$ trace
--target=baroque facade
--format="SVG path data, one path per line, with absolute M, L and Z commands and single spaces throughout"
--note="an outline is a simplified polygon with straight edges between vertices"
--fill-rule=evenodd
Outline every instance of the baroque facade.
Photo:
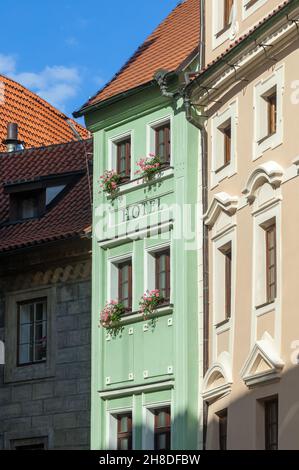
M 205 373 L 202 393 L 205 406 L 206 449 L 298 449 L 297 429 L 299 420 L 298 408 L 298 329 L 296 293 L 298 256 L 296 241 L 298 219 L 298 146 L 297 133 L 298 87 L 297 75 L 299 52 L 298 26 L 299 10 L 298 1 L 205 1 L 205 32 L 206 56 L 203 70 L 187 88 L 204 136 L 207 163 L 208 205 L 204 220 L 208 229 L 209 283 L 209 314 L 205 319 L 209 333 L 208 367 Z

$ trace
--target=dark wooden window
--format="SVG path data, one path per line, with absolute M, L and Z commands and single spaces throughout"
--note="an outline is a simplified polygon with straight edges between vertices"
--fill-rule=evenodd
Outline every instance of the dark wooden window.
M 128 138 L 126 139 L 121 141 L 116 144 L 117 148 L 117 173 L 121 176 L 124 181 L 130 179 L 131 173 L 131 140 L 132 139 Z
M 228 320 L 231 316 L 231 298 L 232 276 L 232 249 L 231 242 L 226 249 L 224 253 L 225 259 L 225 316 Z
M 169 302 L 170 298 L 171 269 L 170 264 L 170 250 L 169 248 L 160 252 L 156 253 L 155 258 L 155 286 L 160 292 L 164 299 L 164 302 Z
M 132 450 L 132 414 L 130 413 L 126 413 L 128 414 L 123 414 L 117 415 L 116 420 L 117 418 L 117 450 Z
M 276 91 L 270 95 L 266 97 L 268 112 L 268 134 L 269 136 L 275 133 L 276 133 L 277 127 L 277 95 Z
M 226 165 L 230 163 L 231 159 L 231 122 L 228 123 L 222 130 L 224 137 L 224 165 Z
M 224 410 L 218 413 L 219 427 L 219 449 L 222 450 L 227 450 L 227 409 Z
M 18 352 L 17 356 L 18 360 L 18 366 L 19 366 L 42 362 L 46 361 L 47 351 L 47 302 L 45 298 L 32 301 L 24 302 L 18 304 Z
M 15 194 L 11 194 L 10 199 L 10 220 L 24 220 L 39 217 L 44 213 L 45 209 L 45 190 L 37 190 L 39 191 L 34 191 Z
M 265 418 L 265 450 L 278 450 L 278 399 L 279 398 L 275 397 L 264 402 Z
M 274 301 L 276 297 L 277 285 L 277 266 L 276 243 L 276 225 L 275 223 L 265 229 L 266 241 L 266 288 L 267 302 L 269 303 Z
M 224 13 L 223 24 L 223 28 L 230 26 L 231 22 L 231 16 L 234 0 L 224 0 Z
M 170 163 L 171 142 L 170 127 L 170 122 L 168 122 L 159 127 L 155 128 L 155 151 L 156 155 L 160 157 L 162 164 L 167 165 L 171 164 Z
M 132 307 L 132 264 L 131 260 L 125 262 L 118 265 L 118 298 L 119 302 L 123 303 L 123 304 L 128 311 L 130 311 Z
M 163 408 L 155 410 L 154 415 L 155 415 L 154 420 L 155 418 L 154 425 L 154 437 L 155 435 L 154 444 L 154 450 L 171 450 L 171 416 L 170 407 L 166 407 L 168 408 Z

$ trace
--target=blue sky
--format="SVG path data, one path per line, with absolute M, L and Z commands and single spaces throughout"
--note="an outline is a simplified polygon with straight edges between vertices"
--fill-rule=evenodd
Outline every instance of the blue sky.
M 110 0 L 48 0 L 43 2 L 35 0 L 1 0 L 1 17 L 6 19 L 1 22 L 1 37 L 7 39 L 0 42 L 0 73 L 13 78 L 38 94 L 69 115 L 106 83 L 158 24 L 179 2 L 178 0 Z

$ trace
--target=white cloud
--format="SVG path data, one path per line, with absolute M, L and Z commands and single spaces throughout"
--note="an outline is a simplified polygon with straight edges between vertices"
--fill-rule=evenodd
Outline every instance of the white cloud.
M 10 74 L 14 72 L 16 68 L 16 60 L 14 56 L 9 55 L 5 55 L 0 53 L 0 73 L 4 75 L 6 74 Z
M 33 91 L 56 107 L 63 111 L 64 111 L 68 100 L 75 97 L 79 90 L 81 79 L 78 68 L 74 67 L 68 67 L 60 65 L 47 66 L 39 72 L 18 72 L 17 68 L 17 64 L 14 56 L 0 54 L 0 73 L 8 76 Z

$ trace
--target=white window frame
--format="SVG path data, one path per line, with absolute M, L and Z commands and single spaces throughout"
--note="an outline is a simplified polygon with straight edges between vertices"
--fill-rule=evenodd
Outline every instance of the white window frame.
M 147 123 L 146 130 L 146 157 L 148 157 L 151 153 L 155 154 L 155 130 L 159 127 L 169 122 L 170 124 L 170 167 L 173 167 L 173 118 L 171 114 L 167 115 Z
M 254 232 L 253 237 L 254 248 L 253 253 L 253 304 L 256 316 L 260 316 L 272 310 L 276 311 L 280 301 L 280 285 L 281 267 L 279 261 L 281 258 L 281 252 L 280 248 L 281 240 L 281 229 L 280 206 L 280 201 L 277 201 L 268 207 L 254 214 L 253 228 Z M 266 303 L 266 257 L 265 226 L 275 219 L 276 229 L 276 273 L 277 293 L 275 301 L 269 304 Z
M 107 410 L 106 415 L 106 444 L 107 442 L 106 448 L 109 450 L 117 450 L 117 416 L 119 415 L 131 413 L 132 415 L 132 450 L 136 449 L 135 448 L 135 438 L 134 417 L 134 413 L 132 408 L 123 408 L 119 409 Z
M 255 160 L 262 156 L 267 150 L 276 148 L 278 146 L 283 143 L 283 106 L 284 84 L 284 65 L 280 65 L 271 76 L 264 80 L 259 81 L 254 88 L 254 131 L 253 154 L 253 160 Z M 265 96 L 276 87 L 277 99 L 277 121 L 276 132 L 265 139 L 266 134 L 266 126 L 268 125 L 267 104 Z
M 229 329 L 235 314 L 235 304 L 236 282 L 236 231 L 235 227 L 229 228 L 229 230 L 222 234 L 213 241 L 213 286 L 214 318 L 214 326 L 217 330 Z M 225 322 L 225 291 L 224 287 L 225 283 L 225 256 L 221 249 L 229 244 L 231 243 L 232 254 L 231 269 L 231 317 Z M 218 327 L 218 324 L 225 323 L 224 327 Z
M 114 136 L 108 139 L 108 170 L 113 170 L 117 171 L 117 144 L 125 139 L 130 138 L 131 140 L 131 170 L 130 179 L 127 183 L 134 179 L 135 166 L 134 157 L 134 132 L 132 129 L 122 133 Z
M 237 6 L 238 0 L 235 0 L 234 2 L 232 14 L 232 19 L 230 27 L 224 30 L 223 30 L 222 34 L 218 34 L 222 31 L 223 27 L 224 5 L 224 1 L 221 2 L 219 7 L 219 0 L 212 0 L 212 29 L 213 33 L 212 42 L 212 48 L 215 49 L 228 40 L 233 39 L 236 33 L 237 27 L 238 26 L 236 21 L 237 11 Z
M 133 250 L 122 255 L 108 257 L 107 274 L 107 297 L 106 301 L 109 302 L 112 300 L 118 300 L 118 265 L 124 262 L 131 260 L 132 264 L 132 310 L 133 312 L 135 307 L 134 302 L 134 294 L 135 290 L 134 279 L 134 255 Z
M 233 101 L 228 108 L 223 111 L 219 112 L 213 116 L 212 121 L 211 139 L 212 141 L 212 157 L 211 180 L 211 187 L 213 188 L 219 184 L 224 179 L 232 176 L 237 173 L 237 135 L 238 113 L 238 101 Z M 230 163 L 224 166 L 223 167 L 224 159 L 224 135 L 221 129 L 229 119 L 231 123 L 231 156 Z
M 170 407 L 171 425 L 171 430 L 172 432 L 173 424 L 172 407 L 170 401 L 162 401 L 164 402 L 153 403 L 143 406 L 142 415 L 142 420 L 143 424 L 142 429 L 142 450 L 154 450 L 155 437 L 154 428 L 155 421 L 154 410 L 161 409 Z
M 246 5 L 250 3 L 253 0 L 241 0 L 243 1 L 242 10 L 242 18 L 243 20 L 247 18 L 261 7 L 266 4 L 267 0 L 256 0 L 256 2 L 251 6 L 247 8 Z
M 168 248 L 170 249 L 170 303 L 174 302 L 173 301 L 173 297 L 172 278 L 173 280 L 172 271 L 173 264 L 172 259 L 172 250 L 170 240 L 166 241 L 166 242 L 156 245 L 145 248 L 144 259 L 144 292 L 155 289 L 155 254 L 156 254 Z

